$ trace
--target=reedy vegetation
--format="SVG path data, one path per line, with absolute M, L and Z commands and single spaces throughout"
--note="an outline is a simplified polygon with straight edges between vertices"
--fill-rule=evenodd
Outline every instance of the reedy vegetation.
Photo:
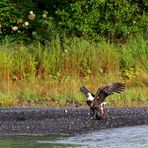
M 139 36 L 131 39 L 127 43 L 117 47 L 116 45 L 107 43 L 103 41 L 98 43 L 91 42 L 77 37 L 63 39 L 62 46 L 60 42 L 59 36 L 57 35 L 56 39 L 52 40 L 48 45 L 44 46 L 37 42 L 32 43 L 28 45 L 21 43 L 14 43 L 11 37 L 6 37 L 0 46 L 0 99 L 0 106 L 55 106 L 84 105 L 85 101 L 84 96 L 81 95 L 79 88 L 81 85 L 85 85 L 94 92 L 97 90 L 98 86 L 111 82 L 120 81 L 126 83 L 127 87 L 126 91 L 120 95 L 115 95 L 108 98 L 109 105 L 122 106 L 147 106 L 148 94 L 146 87 L 148 83 L 148 65 L 147 67 L 148 59 L 148 41 Z M 135 103 L 131 102 L 134 100 Z

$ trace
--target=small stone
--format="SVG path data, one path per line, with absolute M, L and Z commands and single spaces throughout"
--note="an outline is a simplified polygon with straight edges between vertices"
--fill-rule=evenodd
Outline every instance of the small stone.
M 65 110 L 64 109 L 65 113 L 69 112 L 66 110 Z

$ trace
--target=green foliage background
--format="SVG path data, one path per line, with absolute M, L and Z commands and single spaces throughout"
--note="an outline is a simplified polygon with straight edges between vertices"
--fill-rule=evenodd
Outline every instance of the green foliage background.
M 139 32 L 142 34 L 147 34 L 148 30 L 148 1 L 144 0 L 141 1 L 137 0 L 90 0 L 89 1 L 83 0 L 36 0 L 1 0 L 0 5 L 0 27 L 1 29 L 0 34 L 2 38 L 6 35 L 18 35 L 22 37 L 30 39 L 32 38 L 31 32 L 35 31 L 39 34 L 35 39 L 43 42 L 46 40 L 50 40 L 55 37 L 57 33 L 61 35 L 61 40 L 65 36 L 75 36 L 93 40 L 98 41 L 103 37 L 109 41 L 125 41 L 129 36 L 134 35 Z M 30 22 L 27 18 L 29 11 L 33 11 L 36 15 L 36 19 Z M 12 30 L 12 26 L 18 25 L 21 33 L 14 33 Z M 30 25 L 26 28 L 23 28 L 21 23 L 26 22 L 24 21 L 29 21 Z M 48 11 L 48 17 L 45 19 L 42 18 L 43 10 Z

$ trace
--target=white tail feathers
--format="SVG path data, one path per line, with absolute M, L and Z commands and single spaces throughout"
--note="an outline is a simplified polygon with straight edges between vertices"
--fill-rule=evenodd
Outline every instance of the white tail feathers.
M 101 105 L 101 107 L 105 106 L 108 102 L 102 102 Z

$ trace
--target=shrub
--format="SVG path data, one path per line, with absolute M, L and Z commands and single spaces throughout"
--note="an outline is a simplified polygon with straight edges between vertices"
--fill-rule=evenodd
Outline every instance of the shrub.
M 147 11 L 148 5 L 146 1 L 142 1 L 126 0 L 112 0 L 114 1 L 106 0 L 100 0 L 102 1 L 94 0 L 87 1 L 85 0 L 75 0 L 71 1 L 59 0 L 50 1 L 46 0 L 23 0 L 2 0 L 0 3 L 0 17 L 1 37 L 8 35 L 16 35 L 22 36 L 26 39 L 34 39 L 43 42 L 47 40 L 51 40 L 55 37 L 57 33 L 60 34 L 62 40 L 64 35 L 82 37 L 86 39 L 100 40 L 102 36 L 111 41 L 121 40 L 126 40 L 128 36 L 133 35 L 138 32 L 146 34 L 147 32 L 147 25 L 148 21 L 147 19 L 148 13 Z
M 14 4 L 13 6 L 9 1 L 10 0 L 2 0 L 0 3 L 0 26 L 1 30 L 0 31 L 0 35 L 12 34 L 11 33 L 11 25 L 15 23 L 16 21 L 16 19 L 13 15 Z
M 0 26 L 1 30 L 0 33 L 0 37 L 2 38 L 7 35 L 11 35 L 17 38 L 18 39 L 20 39 L 20 37 L 24 40 L 29 39 L 33 39 L 41 41 L 41 43 L 43 39 L 44 41 L 51 38 L 51 34 L 53 29 L 54 24 L 53 26 L 52 22 L 54 20 L 50 17 L 48 17 L 48 12 L 44 10 L 39 10 L 36 5 L 36 4 L 31 1 L 26 0 L 24 1 L 17 0 L 15 3 L 10 0 L 2 0 L 4 1 L 0 2 Z
M 69 1 L 69 5 L 66 7 L 57 9 L 56 13 L 58 18 L 59 18 L 59 26 L 64 29 L 66 28 L 66 30 L 69 34 L 73 33 L 78 36 L 82 36 L 86 38 L 90 38 L 98 40 L 100 36 L 104 36 L 105 37 L 109 40 L 121 39 L 125 39 L 130 35 L 138 32 L 142 32 L 146 31 L 147 27 L 146 17 L 143 17 L 146 15 L 147 11 L 146 12 L 147 2 L 142 1 L 144 2 L 142 3 L 134 1 L 130 1 L 114 0 L 113 1 L 107 0 L 97 1 L 99 0 L 92 0 L 88 1 L 82 0 L 78 0 L 71 3 Z

